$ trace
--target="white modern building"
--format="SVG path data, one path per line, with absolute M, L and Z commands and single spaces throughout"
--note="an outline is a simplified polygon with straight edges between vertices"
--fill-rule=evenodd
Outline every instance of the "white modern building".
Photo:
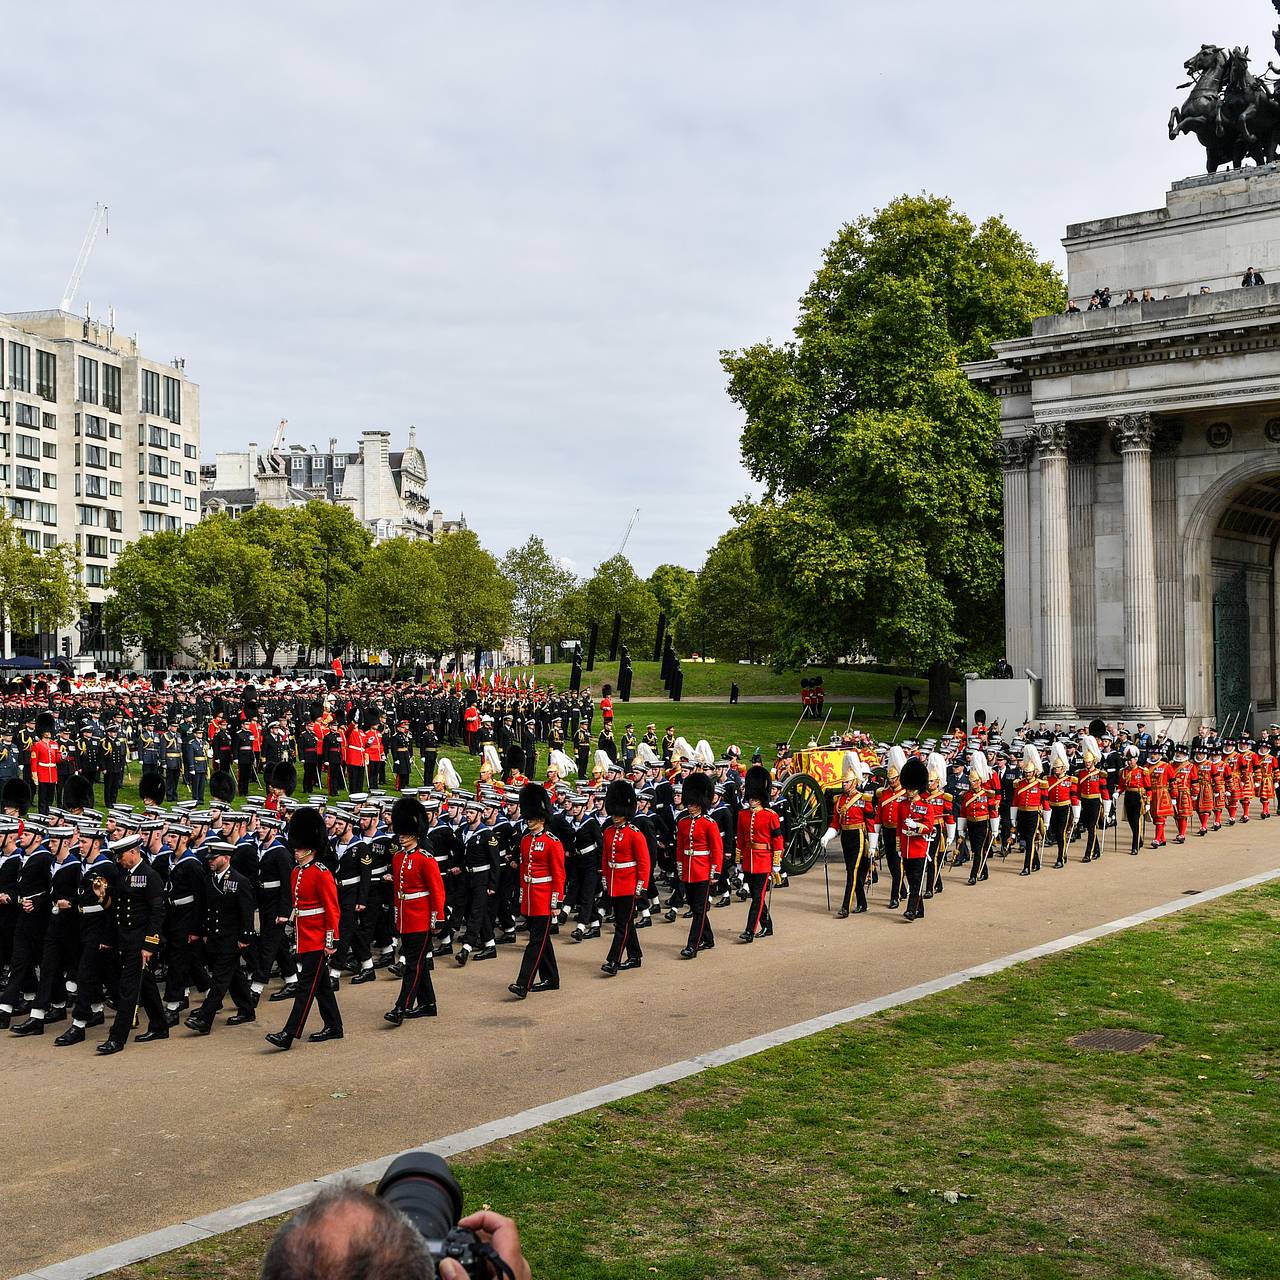
M 112 325 L 59 310 L 0 313 L 0 499 L 32 548 L 45 550 L 66 542 L 79 548 L 90 608 L 77 624 L 59 634 L 4 636 L 5 654 L 57 657 L 68 640 L 70 652 L 110 662 L 119 657 L 108 649 L 100 621 L 105 581 L 124 545 L 149 532 L 190 528 L 200 517 L 199 455 L 200 407 L 198 386 L 187 378 L 183 360 L 159 361 L 142 354 L 136 338 L 120 334 Z
M 441 510 L 429 505 L 426 458 L 416 444 L 416 431 L 410 427 L 406 449 L 392 453 L 390 431 L 373 429 L 363 431 L 356 452 L 340 451 L 332 438 L 325 450 L 296 444 L 282 447 L 283 423 L 275 446 L 262 453 L 254 442 L 242 451 L 217 452 L 214 464 L 201 466 L 201 507 L 204 515 L 227 511 L 235 518 L 258 504 L 284 508 L 319 499 L 348 507 L 356 520 L 370 530 L 378 541 L 400 536 L 438 541 L 444 534 L 466 528 L 465 516 L 446 521 Z

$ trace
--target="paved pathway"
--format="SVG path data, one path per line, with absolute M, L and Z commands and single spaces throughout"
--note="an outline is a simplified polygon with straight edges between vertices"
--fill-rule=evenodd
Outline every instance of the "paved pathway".
M 746 911 L 742 904 L 712 913 L 721 944 L 692 963 L 678 960 L 683 924 L 659 925 L 643 933 L 645 968 L 607 981 L 598 971 L 603 945 L 558 943 L 564 988 L 518 1004 L 505 991 L 518 963 L 515 948 L 501 948 L 498 961 L 436 969 L 442 1016 L 390 1029 L 380 1020 L 394 989 L 387 979 L 340 993 L 348 1035 L 342 1042 L 275 1053 L 261 1038 L 279 1023 L 281 1006 L 264 1004 L 258 1026 L 219 1028 L 207 1039 L 180 1029 L 168 1043 L 134 1046 L 108 1060 L 92 1054 L 100 1029 L 85 1045 L 57 1050 L 50 1034 L 36 1041 L 0 1037 L 0 1069 L 9 1097 L 24 1100 L 9 1111 L 6 1133 L 6 1195 L 0 1199 L 0 1275 L 14 1274 L 450 1133 L 875 997 L 1168 901 L 1184 892 L 1209 888 L 1280 866 L 1276 824 L 1255 823 L 1134 858 L 1108 851 L 1101 861 L 1021 879 L 1012 861 L 995 864 L 990 882 L 970 889 L 957 872 L 924 921 L 909 925 L 887 910 L 884 879 L 873 891 L 871 913 L 837 922 L 827 911 L 821 867 L 773 895 L 779 935 L 746 949 L 734 941 Z M 833 894 L 844 872 L 832 867 Z

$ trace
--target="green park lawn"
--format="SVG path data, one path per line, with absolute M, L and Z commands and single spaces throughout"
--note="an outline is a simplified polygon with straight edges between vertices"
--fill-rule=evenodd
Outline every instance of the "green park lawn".
M 1280 1275 L 1280 1071 L 1280 932 L 1280 886 L 1241 894 L 577 1116 L 455 1161 L 470 1210 L 485 1204 L 517 1218 L 535 1276 L 570 1280 L 701 1280 L 712 1277 L 939 1277 L 948 1280 L 1260 1280 Z M 275 1223 L 266 1221 L 112 1274 L 119 1280 L 253 1277 Z M 1133 1055 L 1078 1050 L 1068 1038 L 1095 1028 L 1131 1028 L 1159 1035 L 1157 1043 Z

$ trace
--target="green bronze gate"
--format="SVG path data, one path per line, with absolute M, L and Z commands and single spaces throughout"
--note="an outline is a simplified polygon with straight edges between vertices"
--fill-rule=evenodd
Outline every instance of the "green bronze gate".
M 1228 579 L 1214 595 L 1214 645 L 1216 722 L 1220 729 L 1229 727 L 1232 733 L 1249 728 L 1244 722 L 1250 703 L 1250 663 L 1249 634 L 1250 620 L 1245 573 L 1241 572 Z

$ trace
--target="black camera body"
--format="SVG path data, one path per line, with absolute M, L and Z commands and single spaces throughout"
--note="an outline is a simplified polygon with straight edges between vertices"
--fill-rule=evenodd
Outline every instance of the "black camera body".
M 423 1239 L 438 1271 L 440 1260 L 448 1257 L 460 1263 L 473 1280 L 486 1280 L 512 1274 L 489 1244 L 481 1242 L 474 1231 L 456 1226 L 462 1214 L 463 1196 L 458 1182 L 442 1157 L 426 1151 L 413 1151 L 397 1157 L 380 1180 L 374 1193 L 405 1216 Z

